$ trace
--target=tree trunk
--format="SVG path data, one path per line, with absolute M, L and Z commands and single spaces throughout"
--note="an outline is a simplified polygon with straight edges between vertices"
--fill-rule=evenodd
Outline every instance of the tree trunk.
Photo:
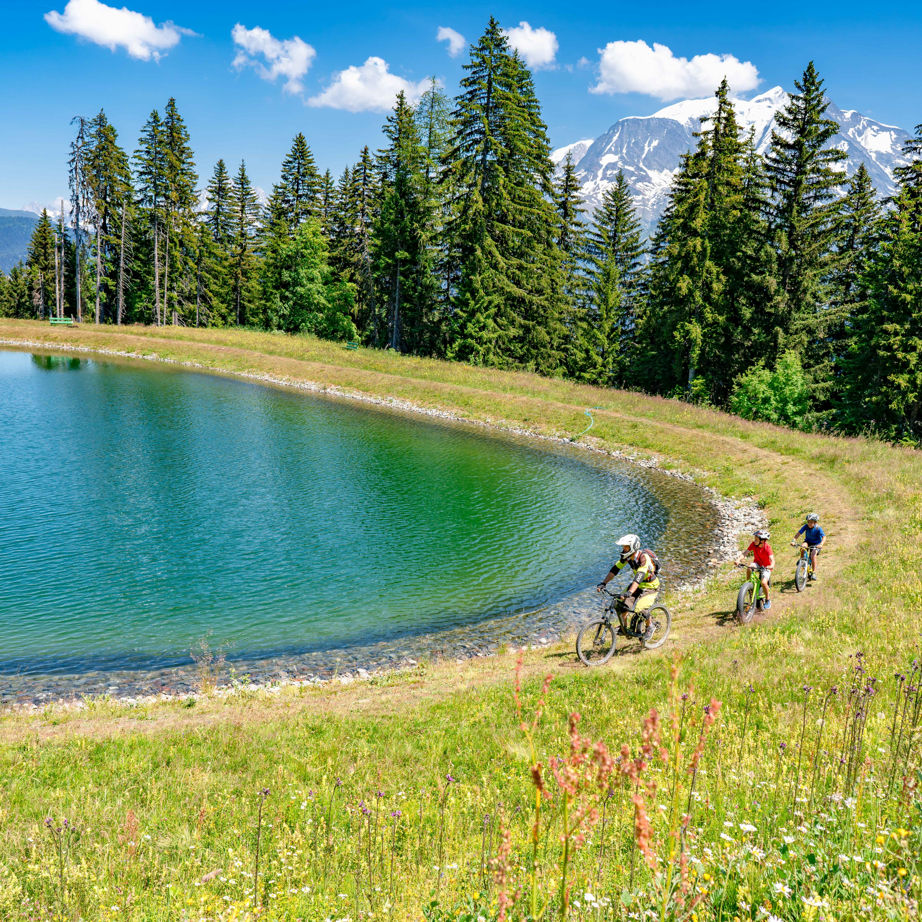
M 78 198 L 75 210 L 75 282 L 77 323 L 82 322 L 81 285 L 81 262 L 80 241 L 81 237 L 80 224 L 80 207 Z
M 400 261 L 398 258 L 396 266 L 396 276 L 395 293 L 394 310 L 391 343 L 391 348 L 399 352 L 400 336 L 399 332 L 400 314 Z
M 199 316 L 202 285 L 201 281 L 202 267 L 202 249 L 200 244 L 199 249 L 197 264 L 196 291 L 195 314 L 195 326 L 199 327 Z
M 117 298 L 117 324 L 121 326 L 124 308 L 124 290 L 125 256 L 126 208 L 123 202 L 121 222 L 118 293 Z
M 59 266 L 58 243 L 56 234 L 55 237 L 55 308 L 56 306 L 55 314 L 59 319 L 61 316 L 61 302 L 60 287 Z
M 101 307 L 100 300 L 101 278 L 101 231 L 99 218 L 97 214 L 96 241 L 96 286 L 95 309 L 95 322 L 98 326 L 101 322 Z
M 165 239 L 165 257 L 164 276 L 163 299 L 163 315 L 164 325 L 166 325 L 169 308 L 168 292 L 169 266 L 170 232 L 170 223 L 168 219 L 167 223 Z
M 156 322 L 157 326 L 161 326 L 160 297 L 159 266 L 159 248 L 158 244 L 159 238 L 159 228 L 155 209 L 154 216 L 154 276 L 155 308 Z

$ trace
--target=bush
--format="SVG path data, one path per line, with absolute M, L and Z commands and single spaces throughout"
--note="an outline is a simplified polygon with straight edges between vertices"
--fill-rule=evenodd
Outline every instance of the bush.
M 809 387 L 800 360 L 796 353 L 788 351 L 779 359 L 775 369 L 771 370 L 761 365 L 752 368 L 737 379 L 730 403 L 732 411 L 743 418 L 754 420 L 762 420 L 781 425 L 803 428 L 804 418 L 810 408 Z

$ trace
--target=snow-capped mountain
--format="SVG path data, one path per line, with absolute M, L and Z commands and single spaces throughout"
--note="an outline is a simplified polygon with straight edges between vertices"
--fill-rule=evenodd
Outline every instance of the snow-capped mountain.
M 567 155 L 570 154 L 574 165 L 578 164 L 583 157 L 594 142 L 592 138 L 579 141 L 558 149 L 552 152 L 551 157 L 552 162 L 559 168 L 563 163 Z
M 651 230 L 666 205 L 672 180 L 679 167 L 681 156 L 696 145 L 693 133 L 699 130 L 702 118 L 713 113 L 717 99 L 711 97 L 675 103 L 647 117 L 630 117 L 620 120 L 588 147 L 577 165 L 585 201 L 590 211 L 599 206 L 605 189 L 612 185 L 618 172 L 622 171 L 633 193 L 639 217 L 646 231 Z M 863 161 L 881 197 L 891 195 L 895 190 L 893 168 L 906 162 L 901 149 L 911 136 L 900 128 L 881 124 L 852 110 L 842 111 L 831 101 L 826 114 L 842 127 L 831 143 L 849 154 L 845 173 L 851 177 Z M 757 149 L 764 153 L 770 145 L 772 132 L 776 130 L 775 113 L 787 103 L 787 93 L 779 86 L 748 100 L 733 100 L 738 122 L 745 133 L 753 129 Z M 551 155 L 558 165 L 570 149 L 575 154 L 585 142 L 581 141 L 559 149 Z

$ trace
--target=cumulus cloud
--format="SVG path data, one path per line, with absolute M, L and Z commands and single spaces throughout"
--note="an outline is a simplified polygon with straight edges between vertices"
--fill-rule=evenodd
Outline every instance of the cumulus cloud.
M 355 112 L 370 111 L 386 112 L 393 108 L 397 94 L 402 90 L 410 102 L 416 102 L 429 87 L 432 82 L 427 78 L 416 84 L 388 71 L 388 64 L 380 57 L 372 56 L 361 66 L 351 66 L 336 74 L 330 86 L 322 93 L 308 100 L 308 104 L 314 107 L 327 107 Z
M 45 21 L 56 31 L 66 34 L 72 34 L 114 51 L 119 47 L 124 48 L 131 57 L 141 60 L 158 60 L 179 42 L 182 35 L 196 35 L 191 30 L 180 27 L 169 21 L 156 25 L 150 17 L 123 7 L 117 8 L 108 6 L 96 0 L 68 0 L 63 13 L 52 11 L 44 15 Z
M 455 30 L 447 27 L 439 27 L 437 34 L 437 42 L 448 41 L 448 55 L 453 58 L 458 56 L 464 48 L 466 44 L 465 37 Z
M 549 68 L 553 67 L 559 45 L 556 34 L 542 27 L 535 29 L 527 21 L 521 21 L 519 26 L 506 30 L 506 35 L 511 46 L 517 50 L 527 65 L 534 69 Z
M 599 82 L 589 90 L 594 93 L 619 93 L 636 92 L 653 96 L 665 101 L 683 97 L 698 97 L 712 94 L 725 76 L 733 93 L 753 90 L 760 83 L 757 68 L 750 62 L 742 62 L 732 55 L 702 54 L 689 59 L 675 56 L 667 46 L 656 43 L 652 47 L 642 41 L 613 41 L 600 50 Z
M 237 22 L 232 31 L 232 39 L 238 50 L 233 62 L 234 67 L 238 69 L 249 66 L 253 67 L 262 79 L 273 82 L 280 76 L 285 79 L 284 90 L 289 93 L 302 93 L 304 89 L 302 79 L 309 69 L 316 53 L 314 48 L 296 36 L 290 39 L 278 40 L 266 30 L 259 27 L 248 29 Z

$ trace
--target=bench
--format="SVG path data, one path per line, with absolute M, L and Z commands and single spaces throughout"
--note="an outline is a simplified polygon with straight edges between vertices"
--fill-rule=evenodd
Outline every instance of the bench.
M 352 342 L 345 342 L 345 349 L 353 351 L 358 349 L 358 343 Z
M 52 325 L 74 325 L 75 321 L 71 318 L 51 318 L 48 322 Z

